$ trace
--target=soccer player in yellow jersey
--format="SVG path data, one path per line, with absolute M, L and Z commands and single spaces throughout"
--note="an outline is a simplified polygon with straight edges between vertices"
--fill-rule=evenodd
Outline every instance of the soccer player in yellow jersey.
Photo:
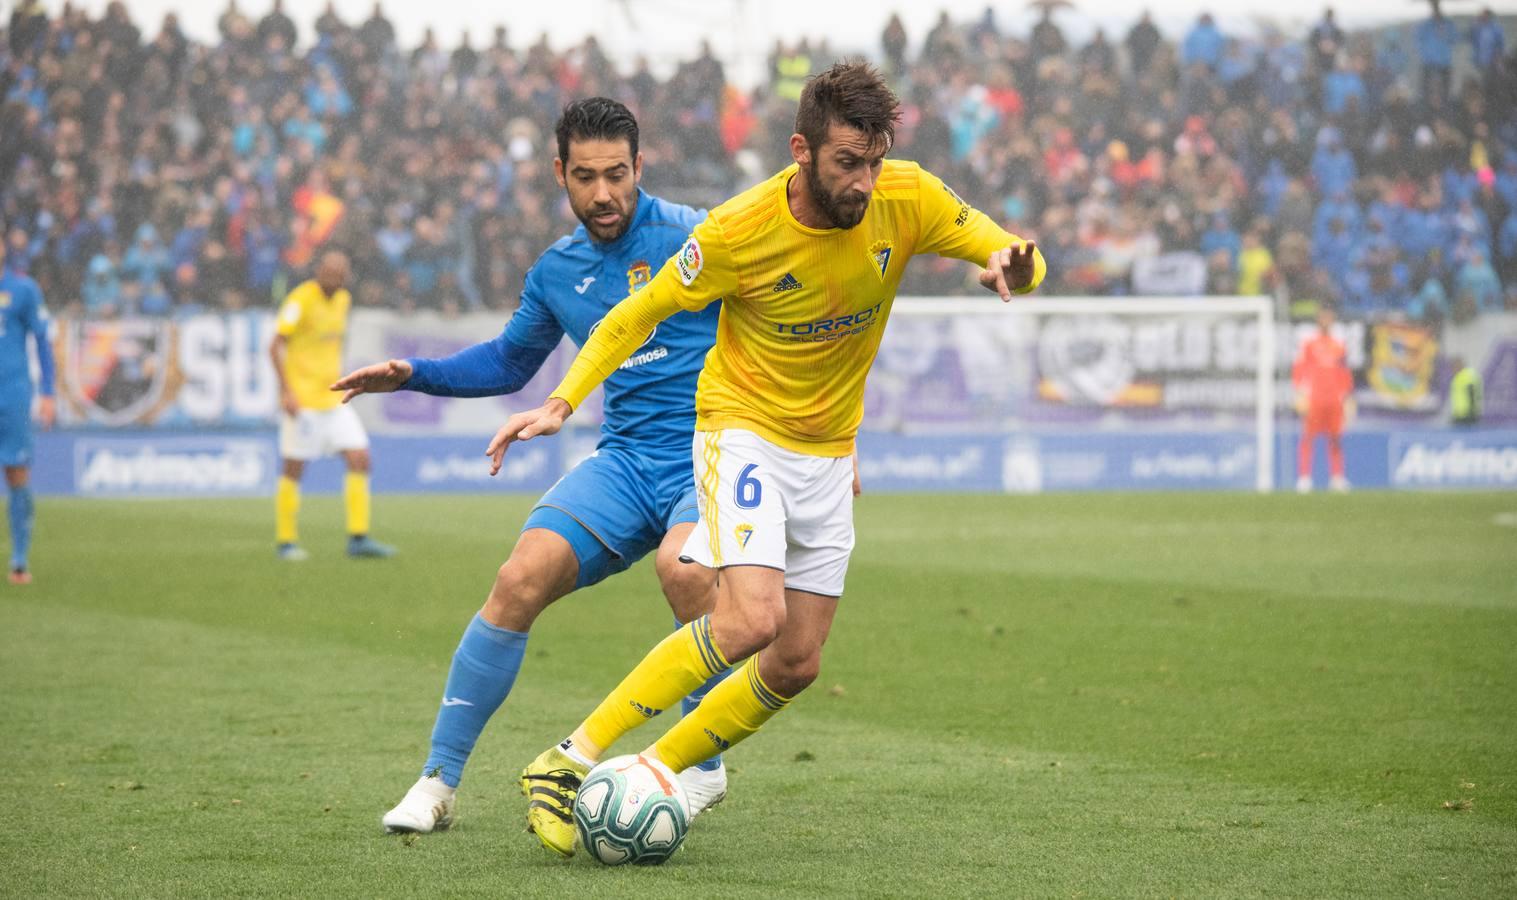
M 720 570 L 716 608 L 657 645 L 566 741 L 540 755 L 522 772 L 523 789 L 536 796 L 568 795 L 613 742 L 731 664 L 742 667 L 646 751 L 678 772 L 748 737 L 815 679 L 840 595 L 853 542 L 851 453 L 862 412 L 865 379 L 879 345 L 905 265 L 917 253 L 937 253 L 985 266 L 979 283 L 1008 300 L 1039 285 L 1047 268 L 1034 244 L 1007 233 L 915 163 L 883 159 L 892 142 L 899 102 L 874 69 L 862 63 L 840 63 L 807 82 L 790 145 L 795 165 L 716 208 L 648 285 L 613 308 L 543 407 L 511 417 L 487 448 L 497 469 L 510 442 L 555 433 L 591 390 L 621 364 L 663 318 L 723 300 L 716 340 L 698 383 L 694 459 L 701 519 L 682 550 L 685 557 Z M 560 811 L 535 802 L 528 823 L 546 847 L 566 855 L 574 851 L 574 828 Z
M 342 351 L 351 299 L 345 285 L 349 276 L 349 263 L 345 254 L 330 251 L 321 257 L 314 278 L 296 286 L 281 306 L 269 352 L 278 377 L 282 415 L 279 438 L 282 469 L 276 492 L 276 540 L 279 559 L 301 562 L 309 556 L 298 544 L 297 520 L 300 502 L 299 483 L 307 460 L 340 452 L 348 468 L 344 484 L 349 556 L 356 558 L 384 558 L 394 555 L 394 549 L 370 538 L 369 440 L 353 408 L 340 404 L 341 396 L 328 389 L 341 375 Z

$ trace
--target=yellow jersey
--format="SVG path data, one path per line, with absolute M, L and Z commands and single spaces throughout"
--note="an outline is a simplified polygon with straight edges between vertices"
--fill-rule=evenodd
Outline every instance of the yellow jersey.
M 277 333 L 286 338 L 285 367 L 286 378 L 301 408 L 324 410 L 335 408 L 339 404 L 341 395 L 330 390 L 330 385 L 341 377 L 342 351 L 351 299 L 347 289 L 340 289 L 331 296 L 326 295 L 314 279 L 304 282 L 291 291 L 281 307 L 277 319 Z
M 696 390 L 697 428 L 706 432 L 734 427 L 750 430 L 781 446 L 817 457 L 848 456 L 863 412 L 864 387 L 908 259 L 918 253 L 935 253 L 984 265 L 991 254 L 1020 240 L 963 201 L 939 179 L 910 161 L 885 160 L 863 220 L 851 229 L 814 229 L 799 223 L 790 210 L 786 188 L 799 169 L 794 165 L 714 209 L 649 284 L 616 306 L 588 341 L 553 395 L 577 408 L 587 394 L 641 344 L 657 322 L 681 310 L 697 310 L 720 298 L 723 302 L 715 345 L 708 355 Z M 1019 293 L 1035 289 L 1047 270 L 1039 253 L 1032 282 Z

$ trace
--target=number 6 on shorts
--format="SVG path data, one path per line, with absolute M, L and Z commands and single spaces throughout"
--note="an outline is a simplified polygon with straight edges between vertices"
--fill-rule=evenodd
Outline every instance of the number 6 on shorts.
M 756 508 L 760 505 L 762 497 L 762 484 L 758 479 L 750 476 L 759 465 L 751 462 L 742 469 L 735 483 L 734 490 L 734 501 L 739 508 L 746 509 Z

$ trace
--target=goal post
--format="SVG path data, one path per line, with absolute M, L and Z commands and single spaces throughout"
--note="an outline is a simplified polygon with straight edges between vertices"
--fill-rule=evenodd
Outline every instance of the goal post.
M 1277 337 L 1273 300 L 1263 296 L 1195 297 L 1017 297 L 1005 304 L 995 297 L 899 297 L 872 376 L 863 429 L 906 435 L 954 432 L 1003 435 L 1009 442 L 1057 433 L 1068 443 L 1086 435 L 1090 443 L 1164 447 L 1130 464 L 1195 469 L 1194 484 L 1271 491 L 1275 482 Z M 1208 460 L 1199 447 L 1231 446 L 1226 458 Z M 1231 480 L 1203 477 L 1209 468 L 1225 467 Z

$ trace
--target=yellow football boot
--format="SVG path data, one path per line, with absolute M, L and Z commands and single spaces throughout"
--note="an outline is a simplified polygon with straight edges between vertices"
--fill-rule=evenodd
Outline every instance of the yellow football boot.
M 576 833 L 572 812 L 573 804 L 582 780 L 589 770 L 565 754 L 556 746 L 545 751 L 524 768 L 520 780 L 522 792 L 529 800 L 528 831 L 534 833 L 546 848 L 564 857 L 572 856 L 575 848 Z

